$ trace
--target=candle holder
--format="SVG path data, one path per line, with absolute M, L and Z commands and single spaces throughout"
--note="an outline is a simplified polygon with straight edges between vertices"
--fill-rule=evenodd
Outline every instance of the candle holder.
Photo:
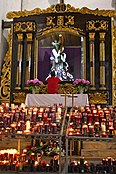
M 113 127 L 109 127 L 109 135 L 108 135 L 111 139 L 114 135 L 114 128 Z
M 95 136 L 98 137 L 100 136 L 100 127 L 99 122 L 95 122 L 94 124 L 94 128 Z
M 106 119 L 102 119 L 101 125 L 101 129 L 102 137 L 106 137 Z
M 88 114 L 87 117 L 87 123 L 92 125 L 93 121 L 93 115 L 92 114 Z
M 95 136 L 94 135 L 94 126 L 93 125 L 89 125 L 88 128 L 90 138 L 91 137 Z
M 85 123 L 83 126 L 82 124 L 82 134 L 84 137 L 88 136 L 88 127 Z

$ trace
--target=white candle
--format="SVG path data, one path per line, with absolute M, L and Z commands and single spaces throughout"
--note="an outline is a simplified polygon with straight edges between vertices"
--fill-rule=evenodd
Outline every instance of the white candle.
M 29 131 L 30 131 L 30 121 L 28 119 L 26 122 L 26 130 Z

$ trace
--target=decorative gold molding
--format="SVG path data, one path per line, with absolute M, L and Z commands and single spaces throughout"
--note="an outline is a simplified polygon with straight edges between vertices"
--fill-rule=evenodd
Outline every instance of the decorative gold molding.
M 74 16 L 70 15 L 69 16 L 65 16 L 65 18 L 69 19 L 68 20 L 65 24 L 66 25 L 74 25 Z
M 31 22 L 29 21 L 27 22 L 20 22 L 14 23 L 14 32 L 27 32 L 27 31 L 31 32 L 36 30 L 36 27 L 35 22 Z
M 95 93 L 91 94 L 93 93 L 89 94 L 89 103 L 92 104 L 107 104 L 107 93 L 102 94 L 102 93 L 97 92 Z
M 0 90 L 0 94 L 1 98 L 0 99 L 2 102 L 9 103 L 10 101 L 10 91 L 11 75 L 11 66 L 12 50 L 12 33 L 10 30 L 10 34 L 8 36 L 7 43 L 8 41 L 9 48 L 5 56 L 4 61 L 3 67 L 2 70 L 1 81 Z
M 46 23 L 47 26 L 51 26 L 51 25 L 55 26 L 55 22 L 54 24 L 53 19 L 55 19 L 55 16 L 51 17 L 53 16 L 49 16 L 47 17 L 46 18 L 47 22 Z
M 108 30 L 108 21 L 100 20 L 95 20 L 97 21 L 92 20 L 90 22 L 89 20 L 86 24 L 86 29 L 89 30 L 93 30 L 97 31 L 102 30 Z
M 18 104 L 21 103 L 25 103 L 26 94 L 23 92 L 19 92 L 17 93 L 13 93 L 13 98 L 14 98 L 13 102 Z
M 116 106 L 116 27 L 114 25 L 114 20 L 112 20 L 112 46 L 113 44 L 112 49 L 112 105 L 115 106 Z
M 52 28 L 51 26 L 49 27 L 44 28 L 40 30 L 39 30 L 36 37 L 40 39 L 41 38 L 48 35 L 49 34 L 55 32 L 66 32 L 73 33 L 75 35 L 85 35 L 85 34 L 80 28 L 76 28 L 69 26 L 58 26 L 60 27 L 56 26 Z
M 34 15 L 38 15 L 48 13 L 61 13 L 66 12 L 64 13 L 69 12 L 78 12 L 84 14 L 91 14 L 100 16 L 101 15 L 103 16 L 116 17 L 116 11 L 114 10 L 100 10 L 97 8 L 94 10 L 89 9 L 86 7 L 80 8 L 82 9 L 76 8 L 74 7 L 69 4 L 55 4 L 57 5 L 53 5 L 49 7 L 46 9 L 41 10 L 40 8 L 36 8 L 30 11 L 25 10 L 23 11 L 16 11 L 8 12 L 6 16 L 9 20 L 10 19 L 16 18 L 29 16 Z

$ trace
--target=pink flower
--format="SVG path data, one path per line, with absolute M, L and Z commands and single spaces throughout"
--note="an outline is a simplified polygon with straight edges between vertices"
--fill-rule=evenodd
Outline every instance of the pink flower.
M 74 85 L 78 85 L 85 86 L 90 84 L 91 83 L 87 80 L 83 79 L 76 79 L 73 83 Z
M 27 84 L 31 85 L 32 86 L 39 85 L 43 84 L 43 82 L 37 79 L 33 79 L 35 80 L 27 80 Z

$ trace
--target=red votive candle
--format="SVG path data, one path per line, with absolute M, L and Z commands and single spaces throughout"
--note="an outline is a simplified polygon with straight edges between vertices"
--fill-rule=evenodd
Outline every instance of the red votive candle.
M 54 135 L 57 131 L 57 127 L 56 123 L 52 123 L 52 132 Z
M 88 128 L 88 127 L 85 123 L 82 127 L 82 135 L 87 136 Z
M 87 122 L 88 124 L 92 124 L 93 120 L 93 115 L 92 114 L 88 114 L 87 117 Z
M 89 125 L 89 129 L 88 127 L 89 131 L 89 135 L 90 137 L 94 136 L 94 126 L 93 125 Z
M 47 120 L 47 116 L 48 117 L 46 112 L 45 114 L 44 112 L 43 118 L 44 124 Z

